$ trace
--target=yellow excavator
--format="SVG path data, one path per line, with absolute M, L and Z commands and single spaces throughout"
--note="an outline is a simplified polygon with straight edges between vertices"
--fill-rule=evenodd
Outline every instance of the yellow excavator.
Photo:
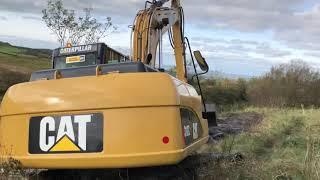
M 29 82 L 18 84 L 9 88 L 5 95 L 1 104 L 0 115 L 0 155 L 5 159 L 12 158 L 20 161 L 25 168 L 65 169 L 127 168 L 157 166 L 177 164 L 194 153 L 208 141 L 208 123 L 215 123 L 215 113 L 207 110 L 202 94 L 198 76 L 204 73 L 198 73 L 199 68 L 205 73 L 209 71 L 207 64 L 199 51 L 192 53 L 188 40 L 184 35 L 184 19 L 183 10 L 179 0 L 171 0 L 171 7 L 165 6 L 168 0 L 155 0 L 151 2 L 147 1 L 144 9 L 138 12 L 132 27 L 132 54 L 129 58 L 100 43 L 80 46 L 70 46 L 53 51 L 52 69 L 34 72 Z M 176 78 L 165 72 L 162 66 L 162 35 L 168 31 L 170 41 L 174 50 L 176 63 Z M 192 77 L 187 73 L 186 52 L 189 49 L 195 73 Z M 199 86 L 200 94 L 187 82 L 196 77 Z

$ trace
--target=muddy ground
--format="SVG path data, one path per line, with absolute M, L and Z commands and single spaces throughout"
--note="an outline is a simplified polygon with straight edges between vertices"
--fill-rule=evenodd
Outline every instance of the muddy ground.
M 113 179 L 126 180 L 130 179 L 135 180 L 166 180 L 204 179 L 199 170 L 203 165 L 209 161 L 213 161 L 221 159 L 230 159 L 230 161 L 239 161 L 244 158 L 241 153 L 233 154 L 218 154 L 220 153 L 213 154 L 204 153 L 205 151 L 202 152 L 187 159 L 178 165 L 161 167 L 144 168 L 126 169 L 104 170 L 73 170 L 39 171 L 26 171 L 29 177 L 24 179 L 37 180 L 47 179 L 50 180 L 91 180 Z M 263 116 L 260 114 L 252 112 L 247 112 L 243 113 L 238 113 L 228 114 L 219 118 L 217 127 L 210 127 L 210 139 L 207 146 L 211 146 L 217 143 L 225 137 L 231 135 L 237 135 L 241 133 L 251 131 L 253 127 L 262 122 Z M 9 179 L 22 179 L 15 176 Z M 7 177 L 3 179 L 8 179 Z
M 227 135 L 235 135 L 252 130 L 252 128 L 261 123 L 263 119 L 263 115 L 253 112 L 246 112 L 242 113 L 236 113 L 228 114 L 224 116 L 219 118 L 217 121 L 218 125 L 217 127 L 210 127 L 209 129 L 209 133 L 211 137 L 211 142 L 209 140 L 209 143 L 213 143 L 216 141 L 220 140 Z

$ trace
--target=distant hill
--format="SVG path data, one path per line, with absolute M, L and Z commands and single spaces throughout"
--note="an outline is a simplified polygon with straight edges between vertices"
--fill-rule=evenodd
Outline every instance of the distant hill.
M 234 79 L 238 79 L 240 78 L 245 79 L 249 79 L 253 77 L 253 76 L 246 75 L 236 74 L 227 73 L 219 71 L 209 71 L 208 73 L 202 76 L 202 77 L 207 78 L 219 78 Z M 194 74 L 194 70 L 192 66 L 187 66 L 188 75 L 192 75 Z M 168 71 L 172 70 L 175 67 L 171 65 L 165 65 L 162 67 Z M 201 72 L 201 70 L 198 71 Z
M 36 49 L 28 48 L 24 47 L 14 46 L 6 42 L 0 42 L 0 53 L 10 55 L 17 56 L 26 55 L 33 56 L 37 57 L 48 58 L 51 56 L 52 52 L 52 50 L 46 49 Z
M 249 79 L 253 77 L 253 76 L 246 75 L 236 74 L 226 73 L 219 71 L 209 71 L 207 75 L 206 73 L 206 77 L 213 78 L 220 78 L 235 79 L 241 78 L 244 79 Z
M 28 81 L 31 73 L 34 71 L 42 69 L 46 69 L 50 68 L 51 63 L 50 58 L 52 51 L 48 49 L 36 49 L 14 46 L 5 42 L 0 42 L 0 101 L 7 88 L 11 86 L 18 83 Z
M 36 49 L 43 49 L 44 47 L 47 49 L 53 49 L 59 46 L 59 43 L 50 41 L 34 39 L 29 39 L 31 38 L 13 36 L 4 35 L 0 35 L 0 41 L 5 42 L 7 42 L 11 44 L 12 45 L 18 46 L 31 48 Z
M 18 73 L 22 73 L 27 74 L 31 73 L 33 71 L 41 69 L 45 69 L 50 67 L 50 62 L 52 51 L 53 50 L 45 49 L 35 49 L 23 47 L 14 46 L 8 43 L 4 42 L 0 42 L 0 70 L 5 69 L 10 71 L 14 71 Z

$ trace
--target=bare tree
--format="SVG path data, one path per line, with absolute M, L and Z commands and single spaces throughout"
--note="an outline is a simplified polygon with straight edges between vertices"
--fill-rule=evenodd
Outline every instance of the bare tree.
M 67 27 L 73 20 L 74 22 L 74 13 L 68 10 L 63 8 L 63 6 L 62 1 L 53 1 L 49 0 L 47 9 L 42 10 L 43 15 L 42 19 L 51 30 L 57 37 L 57 39 L 61 46 L 65 45 L 66 39 Z
M 42 10 L 43 16 L 42 18 L 48 27 L 57 37 L 57 39 L 61 46 L 64 46 L 68 41 L 74 45 L 96 43 L 100 41 L 100 40 L 116 30 L 116 27 L 113 25 L 111 17 L 107 17 L 104 22 L 100 22 L 92 16 L 92 9 L 86 7 L 83 11 L 85 16 L 77 16 L 74 10 L 64 8 L 62 0 L 48 0 L 47 8 Z

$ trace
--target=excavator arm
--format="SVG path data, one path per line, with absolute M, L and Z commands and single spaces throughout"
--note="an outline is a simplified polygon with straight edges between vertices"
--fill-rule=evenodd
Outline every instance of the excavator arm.
M 161 1 L 153 1 L 150 7 L 139 11 L 135 19 L 132 34 L 133 34 L 132 49 L 132 55 L 133 61 L 140 61 L 155 68 L 157 61 L 160 69 L 162 62 L 162 57 L 161 53 L 162 49 L 162 37 L 166 32 L 170 33 L 170 37 L 172 37 L 172 43 L 174 50 L 176 62 L 177 78 L 182 81 L 187 82 L 186 78 L 185 57 L 185 50 L 183 30 L 183 13 L 182 8 L 180 4 L 180 0 L 171 0 L 171 8 L 162 6 L 169 0 L 163 0 Z M 157 57 L 157 52 L 160 54 Z

